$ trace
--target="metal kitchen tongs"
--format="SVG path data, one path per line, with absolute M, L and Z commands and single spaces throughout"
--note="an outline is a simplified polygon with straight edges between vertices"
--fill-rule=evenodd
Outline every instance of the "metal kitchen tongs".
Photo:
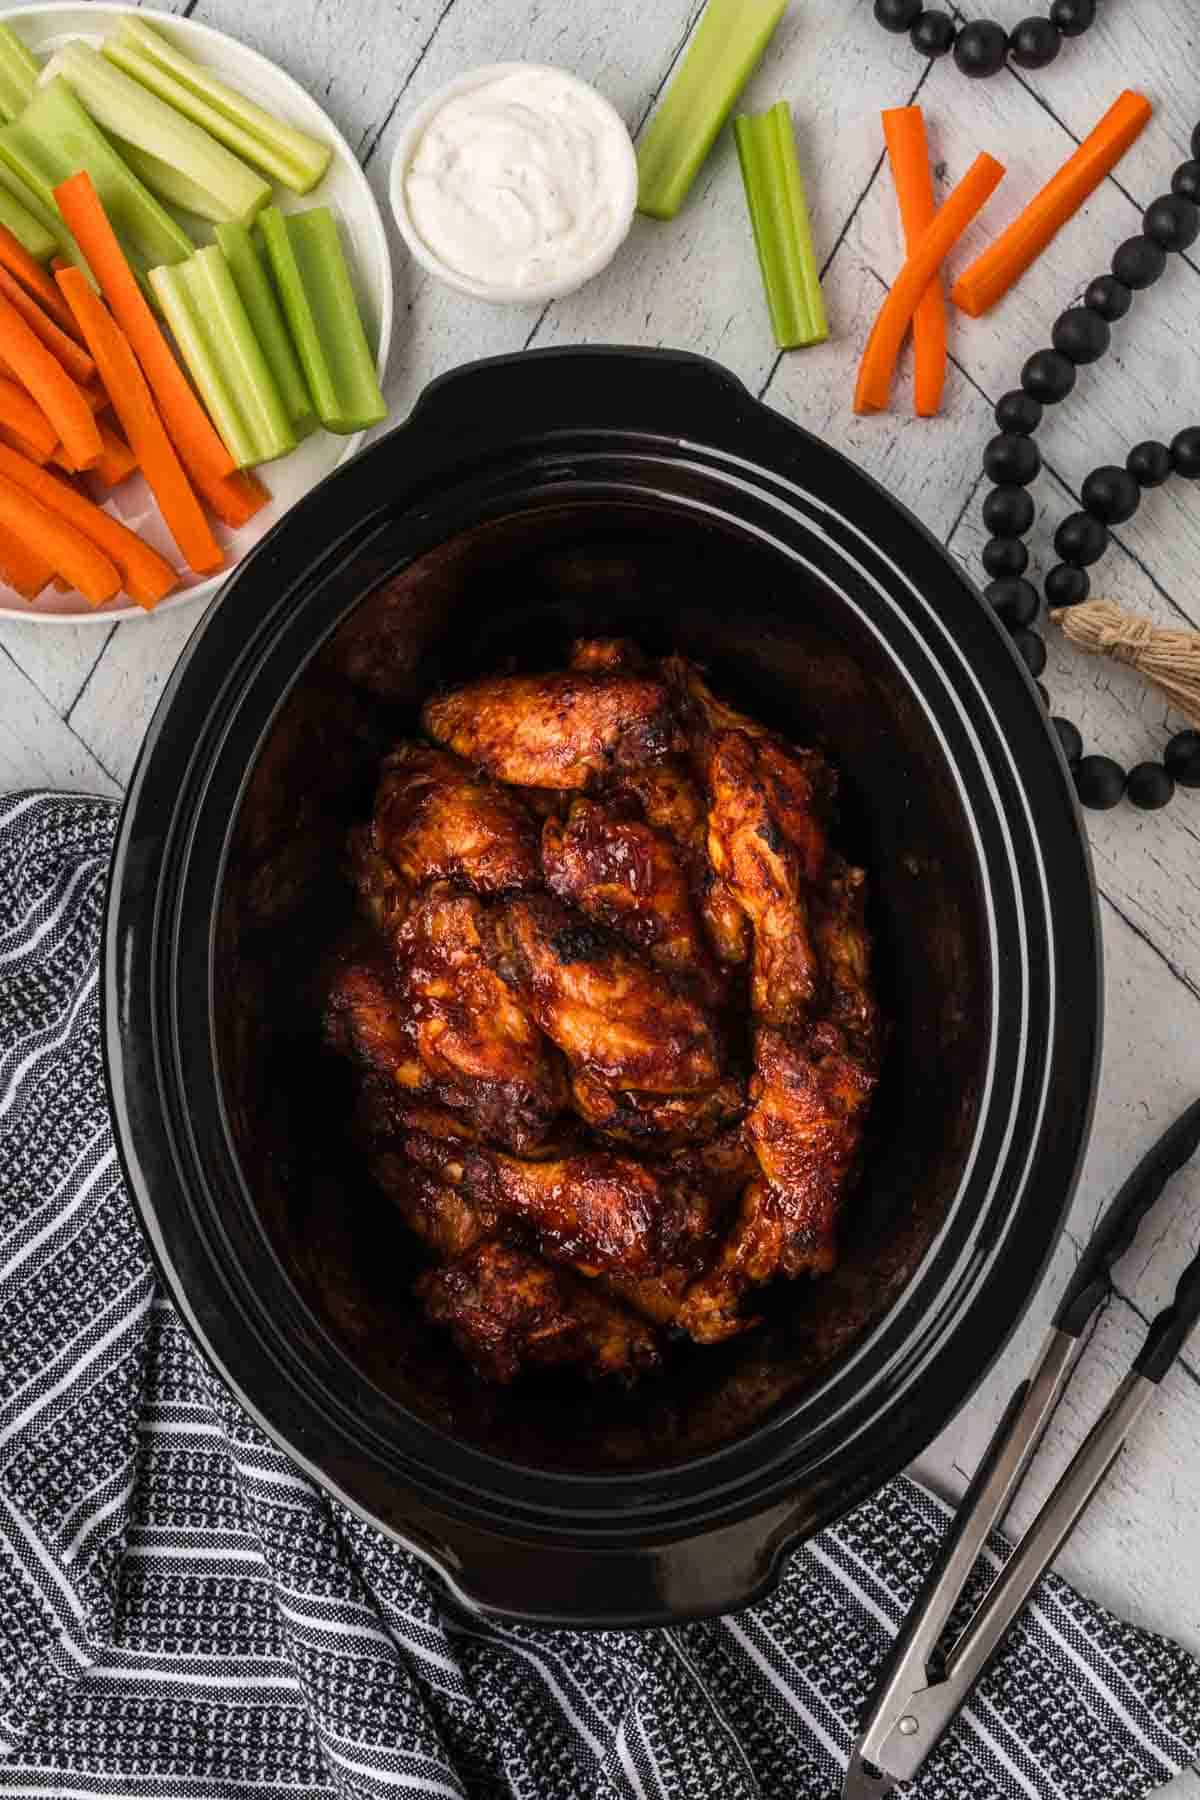
M 1103 1216 L 1066 1292 L 1033 1375 L 1015 1392 L 924 1586 L 883 1669 L 842 1787 L 843 1800 L 877 1800 L 918 1773 L 979 1680 L 1012 1624 L 1104 1480 L 1151 1397 L 1200 1319 L 1200 1254 L 1182 1275 L 1172 1304 L 1151 1325 L 1139 1357 L 947 1655 L 939 1657 L 938 1645 L 989 1536 L 1005 1515 L 1077 1362 L 1082 1333 L 1109 1291 L 1109 1275 L 1168 1182 L 1200 1150 L 1200 1101 L 1196 1102 L 1146 1156 Z

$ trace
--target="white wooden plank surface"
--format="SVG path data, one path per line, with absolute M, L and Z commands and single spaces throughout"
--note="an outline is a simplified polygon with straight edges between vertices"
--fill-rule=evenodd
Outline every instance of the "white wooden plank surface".
M 796 0 L 747 95 L 754 105 L 787 96 L 796 116 L 834 334 L 829 346 L 779 360 L 771 343 L 734 158 L 726 140 L 713 155 L 680 218 L 668 226 L 639 220 L 618 265 L 583 293 L 547 309 L 490 310 L 440 288 L 407 264 L 393 232 L 401 320 L 387 390 L 398 419 L 435 375 L 476 355 L 587 341 L 677 345 L 719 357 L 769 403 L 845 451 L 910 505 L 976 576 L 982 537 L 976 480 L 994 399 L 1017 381 L 1022 363 L 1167 182 L 1200 112 L 1200 26 L 1193 0 L 1110 0 L 1093 31 L 1043 74 L 968 85 L 947 63 L 930 70 L 871 23 L 869 0 Z M 407 112 L 445 78 L 474 63 L 520 56 L 560 62 L 597 83 L 638 130 L 666 80 L 700 8 L 696 0 L 175 0 L 172 9 L 233 32 L 286 65 L 330 108 L 384 200 L 388 157 Z M 921 1460 L 921 1473 L 948 1492 L 960 1490 L 1029 1356 L 1098 1208 L 1148 1140 L 1200 1087 L 1200 802 L 1188 797 L 1166 815 L 1145 820 L 1128 809 L 1090 821 L 1104 915 L 1110 1031 L 1095 1136 L 1068 1234 L 1038 1304 L 978 1397 Z M 1157 109 L 1143 140 L 1016 290 L 984 321 L 952 320 L 954 362 L 942 419 L 913 420 L 907 364 L 888 418 L 856 421 L 848 410 L 856 358 L 901 255 L 891 184 L 879 176 L 879 109 L 921 94 L 943 191 L 984 147 L 1008 164 L 1006 181 L 962 247 L 959 266 L 1013 215 L 1127 84 L 1143 88 Z M 196 615 L 187 611 L 106 631 L 0 624 L 0 782 L 116 791 Z M 1176 1376 L 1061 1563 L 1066 1574 L 1119 1610 L 1200 1650 L 1200 1349 Z M 1089 469 L 1143 435 L 1165 436 L 1200 417 L 1200 259 L 1180 259 L 1116 330 L 1115 350 L 1038 434 L 1048 468 L 1037 486 L 1036 566 L 1050 565 L 1053 533 Z M 1141 1316 L 1160 1306 L 1200 1235 L 1200 1174 L 1177 1183 L 1173 1206 L 1133 1253 L 1017 1511 L 1023 1522 L 1129 1362 Z M 1097 587 L 1164 620 L 1200 620 L 1200 503 L 1177 483 L 1151 499 L 1101 566 Z M 1093 743 L 1131 761 L 1158 753 L 1172 720 L 1129 673 L 1085 661 L 1056 641 L 1047 678 L 1057 701 Z M 986 9 L 1009 25 L 1031 9 L 1027 0 L 996 0 Z M 1177 1800 L 1200 1800 L 1200 1777 L 1188 1774 L 1171 1791 Z

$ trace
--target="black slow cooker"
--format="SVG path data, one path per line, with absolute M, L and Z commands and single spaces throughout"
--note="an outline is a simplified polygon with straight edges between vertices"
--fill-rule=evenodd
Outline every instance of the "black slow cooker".
M 122 817 L 106 927 L 104 985 L 108 1077 L 123 1167 L 169 1291 L 202 1349 L 253 1417 L 323 1486 L 428 1561 L 466 1605 L 503 1615 L 575 1625 L 653 1623 L 737 1609 L 771 1587 L 789 1550 L 877 1488 L 921 1451 L 969 1397 L 1023 1314 L 1058 1235 L 1088 1133 L 1101 1035 L 1096 897 L 1071 782 L 1035 686 L 976 590 L 916 521 L 836 452 L 764 407 L 712 363 L 673 353 L 583 349 L 522 356 L 470 366 L 431 386 L 407 422 L 304 500 L 237 570 L 193 637 L 152 722 Z M 677 1348 L 661 1378 L 623 1395 L 544 1377 L 501 1392 L 476 1381 L 410 1298 L 418 1254 L 347 1143 L 345 1077 L 321 1049 L 314 974 L 352 906 L 339 861 L 346 826 L 367 811 L 376 761 L 435 687 L 485 669 L 555 666 L 574 635 L 629 633 L 653 653 L 678 648 L 708 665 L 716 687 L 795 739 L 828 747 L 844 773 L 843 847 L 871 871 L 879 978 L 892 1035 L 861 1188 L 847 1216 L 837 1273 L 777 1295 L 762 1331 L 717 1349 Z

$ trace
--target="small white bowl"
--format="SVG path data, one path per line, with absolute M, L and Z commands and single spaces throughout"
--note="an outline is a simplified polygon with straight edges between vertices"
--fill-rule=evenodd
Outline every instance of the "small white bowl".
M 539 63 L 515 61 L 482 66 L 453 79 L 434 92 L 413 114 L 403 131 L 392 158 L 389 189 L 391 205 L 398 228 L 414 259 L 427 271 L 455 289 L 472 297 L 500 304 L 542 305 L 576 291 L 608 266 L 627 237 L 633 221 L 638 191 L 638 169 L 635 149 L 624 121 L 604 96 L 587 83 L 563 69 Z M 449 100 L 494 81 L 521 72 L 549 73 L 585 94 L 603 115 L 607 115 L 628 149 L 622 173 L 622 189 L 614 197 L 612 230 L 592 254 L 558 279 L 537 285 L 519 286 L 481 282 L 459 272 L 435 254 L 416 229 L 407 200 L 406 181 L 411 161 L 430 121 Z

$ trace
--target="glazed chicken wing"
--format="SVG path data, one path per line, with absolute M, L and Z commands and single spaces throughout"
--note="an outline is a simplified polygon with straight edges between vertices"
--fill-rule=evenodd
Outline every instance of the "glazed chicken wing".
M 638 1161 L 602 1151 L 586 1151 L 555 1161 L 527 1162 L 495 1152 L 413 1134 L 404 1145 L 411 1159 L 442 1183 L 460 1190 L 475 1208 L 519 1222 L 530 1231 L 539 1250 L 554 1261 L 569 1262 L 584 1274 L 618 1271 L 636 1275 L 653 1273 L 673 1263 L 698 1265 L 702 1247 L 709 1242 L 710 1214 L 703 1197 L 656 1175 Z
M 431 1321 L 448 1329 L 461 1352 L 484 1379 L 508 1385 L 526 1368 L 577 1367 L 594 1378 L 615 1377 L 628 1383 L 657 1368 L 661 1359 L 652 1330 L 618 1304 L 562 1269 L 553 1269 L 526 1251 L 491 1239 L 419 1279 L 416 1290 Z
M 394 961 L 383 942 L 353 934 L 332 960 L 325 986 L 322 1024 L 328 1046 L 349 1058 L 386 1090 L 421 1092 L 432 1086 L 419 1056 L 412 1021 L 402 1007 Z
M 678 993 L 667 977 L 630 951 L 619 939 L 544 895 L 515 898 L 504 908 L 496 926 L 505 974 L 517 984 L 541 1029 L 559 1046 L 577 1071 L 585 1071 L 603 1086 L 661 1094 L 684 1093 L 714 1087 L 721 1077 L 721 1050 L 712 1020 L 696 1002 Z
M 820 972 L 811 928 L 808 886 L 820 873 L 824 858 L 822 759 L 812 758 L 812 770 L 801 756 L 735 731 L 713 738 L 709 758 L 709 854 L 714 870 L 750 923 L 753 932 L 751 1007 L 758 1018 L 780 1024 L 801 1021 L 817 998 Z
M 495 1216 L 465 1199 L 456 1189 L 442 1183 L 415 1164 L 400 1147 L 379 1147 L 367 1162 L 376 1185 L 396 1207 L 411 1231 L 441 1260 L 463 1255 L 495 1232 Z
M 348 839 L 347 873 L 357 895 L 360 911 L 387 938 L 394 939 L 407 916 L 412 899 L 412 887 L 378 846 L 373 823 L 352 829 Z
M 403 877 L 418 886 L 432 879 L 458 880 L 483 895 L 540 884 L 537 827 L 515 794 L 480 775 L 470 764 L 447 752 L 417 744 L 401 745 L 385 762 L 375 804 L 373 835 L 376 848 Z
M 667 972 L 689 980 L 705 1003 L 716 1004 L 721 998 L 721 983 L 695 908 L 683 860 L 671 838 L 646 823 L 628 805 L 615 802 L 604 805 L 580 795 L 573 801 L 566 820 L 548 819 L 542 833 L 542 860 L 547 885 L 556 896 L 613 930 Z
M 615 1090 L 606 1087 L 585 1072 L 578 1072 L 571 1078 L 571 1101 L 579 1116 L 595 1131 L 608 1138 L 656 1153 L 705 1142 L 724 1130 L 745 1111 L 747 1099 L 744 1082 L 729 1076 L 712 1088 L 695 1093 L 667 1095 Z
M 588 786 L 609 769 L 651 762 L 683 746 L 666 687 L 649 675 L 617 669 L 599 672 L 571 671 L 535 676 L 502 676 L 483 679 L 426 704 L 422 722 L 430 735 L 502 781 L 523 786 L 578 790 Z

